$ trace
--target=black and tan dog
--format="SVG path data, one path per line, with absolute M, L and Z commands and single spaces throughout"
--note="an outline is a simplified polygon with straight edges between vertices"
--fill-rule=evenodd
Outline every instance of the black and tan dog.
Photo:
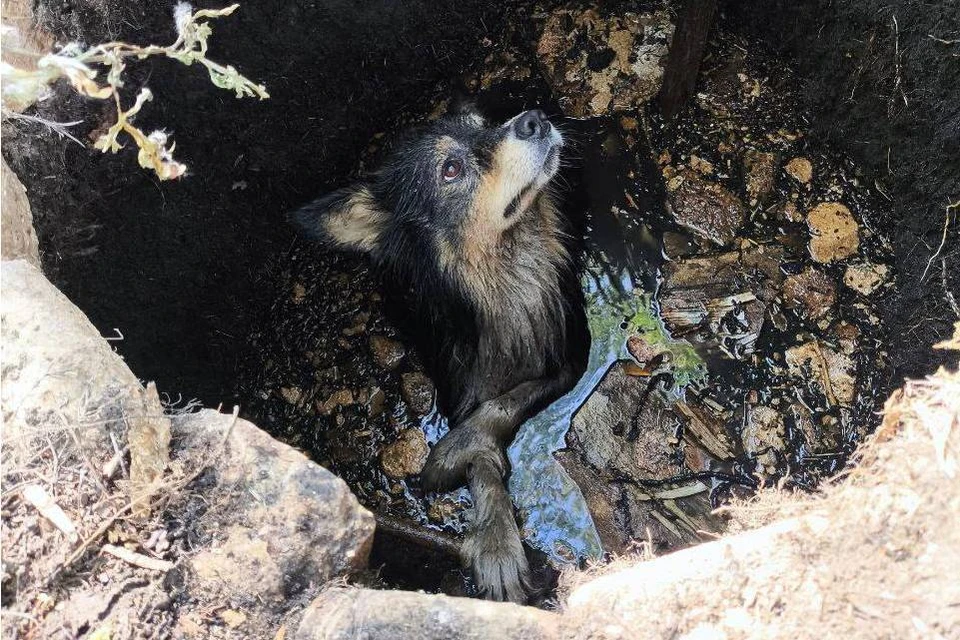
M 527 111 L 500 125 L 490 125 L 469 105 L 410 135 L 371 180 L 335 192 L 301 209 L 295 217 L 310 234 L 332 247 L 366 253 L 383 278 L 386 294 L 393 297 L 400 325 L 414 341 L 438 390 L 438 405 L 453 428 L 434 446 L 422 474 L 424 489 L 442 491 L 468 484 L 477 510 L 463 549 L 478 584 L 489 598 L 524 601 L 528 567 L 505 482 L 509 469 L 504 451 L 521 423 L 571 388 L 585 367 L 588 343 L 582 296 L 575 268 L 573 238 L 546 189 L 559 168 L 563 137 L 541 111 Z

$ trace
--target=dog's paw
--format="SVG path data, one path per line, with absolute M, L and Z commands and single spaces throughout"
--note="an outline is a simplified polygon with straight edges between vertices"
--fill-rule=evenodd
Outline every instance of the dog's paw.
M 517 528 L 511 517 L 509 522 L 490 522 L 472 532 L 465 541 L 462 551 L 465 561 L 471 565 L 474 579 L 483 596 L 489 600 L 508 601 L 523 604 L 527 603 L 529 588 L 529 567 Z
M 471 464 L 479 459 L 490 460 L 500 469 L 505 469 L 506 459 L 499 445 L 479 427 L 467 422 L 450 431 L 438 441 L 431 451 L 421 473 L 422 486 L 427 491 L 446 492 L 466 484 L 468 471 Z

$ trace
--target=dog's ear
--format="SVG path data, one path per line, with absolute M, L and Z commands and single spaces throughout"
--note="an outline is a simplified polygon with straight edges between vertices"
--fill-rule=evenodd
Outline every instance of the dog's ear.
M 367 253 L 375 252 L 380 245 L 383 233 L 389 216 L 378 204 L 368 188 L 361 183 L 331 193 L 303 207 L 292 214 L 294 222 L 309 236 L 337 249 L 357 251 Z

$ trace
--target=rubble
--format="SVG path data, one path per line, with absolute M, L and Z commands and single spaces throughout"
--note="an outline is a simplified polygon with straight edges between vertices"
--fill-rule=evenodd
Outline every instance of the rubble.
M 603 16 L 598 9 L 559 8 L 548 16 L 537 46 L 537 59 L 565 114 L 578 118 L 602 115 L 613 112 L 635 109 L 657 94 L 661 85 L 666 54 L 675 29 L 666 10 L 640 14 L 628 12 Z
M 384 369 L 391 370 L 395 369 L 404 357 L 406 353 L 405 347 L 398 341 L 382 335 L 371 335 L 369 341 L 369 346 L 371 354 L 376 364 Z
M 816 268 L 809 267 L 800 273 L 787 276 L 783 284 L 783 297 L 785 306 L 789 309 L 794 309 L 799 311 L 803 317 L 811 321 L 816 321 L 830 314 L 836 301 L 836 289 L 832 279 Z
M 852 289 L 865 296 L 870 296 L 883 284 L 887 281 L 889 268 L 885 265 L 865 262 L 850 263 L 846 269 L 843 278 L 844 284 Z

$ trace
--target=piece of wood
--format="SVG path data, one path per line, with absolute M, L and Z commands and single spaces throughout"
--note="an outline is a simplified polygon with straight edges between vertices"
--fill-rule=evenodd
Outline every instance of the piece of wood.
M 685 0 L 669 52 L 662 85 L 658 100 L 663 116 L 668 120 L 672 119 L 685 105 L 694 91 L 702 57 L 709 32 L 712 25 L 717 6 L 717 0 Z
M 174 566 L 173 562 L 147 556 L 122 547 L 107 544 L 102 547 L 102 551 L 132 565 L 150 570 L 161 571 L 170 571 Z

